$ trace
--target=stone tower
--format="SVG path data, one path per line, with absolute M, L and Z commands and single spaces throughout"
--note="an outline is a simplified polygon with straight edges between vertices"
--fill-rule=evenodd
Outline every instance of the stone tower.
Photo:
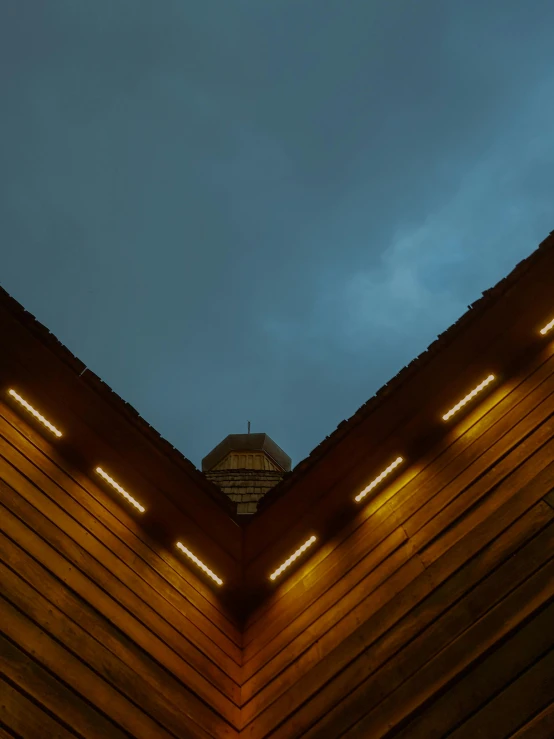
M 266 434 L 262 433 L 230 434 L 212 450 L 202 461 L 202 470 L 210 480 L 220 487 L 237 505 L 237 513 L 242 514 L 256 513 L 258 501 L 281 480 L 284 474 L 291 470 L 291 458 Z

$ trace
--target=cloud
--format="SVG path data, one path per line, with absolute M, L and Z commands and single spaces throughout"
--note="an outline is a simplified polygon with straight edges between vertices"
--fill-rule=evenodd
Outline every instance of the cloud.
M 551 40 L 554 5 L 538 0 L 449 3 L 291 1 L 260 3 L 253 0 L 150 3 L 145 0 L 33 2 L 12 4 L 0 29 L 0 74 L 5 104 L 0 126 L 0 215 L 4 255 L 2 284 L 195 463 L 226 434 L 246 428 L 269 432 L 297 462 L 457 318 L 482 292 L 501 278 L 552 230 L 554 57 Z

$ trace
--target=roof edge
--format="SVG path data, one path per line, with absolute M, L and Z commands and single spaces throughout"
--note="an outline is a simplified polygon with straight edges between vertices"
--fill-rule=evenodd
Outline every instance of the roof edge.
M 492 287 L 483 291 L 481 297 L 474 301 L 460 317 L 444 331 L 420 354 L 400 370 L 397 374 L 378 389 L 351 417 L 340 422 L 332 433 L 327 436 L 290 472 L 259 502 L 258 513 L 265 510 L 286 494 L 287 490 L 311 470 L 326 453 L 345 438 L 392 394 L 453 341 L 462 331 L 467 328 L 503 295 L 551 249 L 554 249 L 554 229 L 529 255 L 516 264 L 509 274 L 500 280 Z
M 172 462 L 182 469 L 191 478 L 228 514 L 233 514 L 234 508 L 223 492 L 211 481 L 186 457 L 141 416 L 137 410 L 114 391 L 97 375 L 65 346 L 54 334 L 0 285 L 0 304 L 51 352 L 74 372 L 94 392 L 98 394 L 117 412 L 127 419 L 138 430 L 161 452 Z

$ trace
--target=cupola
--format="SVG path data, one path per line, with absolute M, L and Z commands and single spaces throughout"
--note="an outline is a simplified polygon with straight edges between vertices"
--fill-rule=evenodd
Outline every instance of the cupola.
M 251 433 L 229 435 L 212 450 L 202 461 L 202 470 L 208 478 L 222 489 L 237 506 L 237 514 L 252 514 L 256 512 L 259 500 L 272 488 L 279 483 L 285 473 L 291 470 L 291 459 L 266 433 Z

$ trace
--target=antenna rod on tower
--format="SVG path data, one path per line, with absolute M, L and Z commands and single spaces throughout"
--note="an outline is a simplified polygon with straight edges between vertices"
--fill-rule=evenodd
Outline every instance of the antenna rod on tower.
M 248 434 L 250 434 L 250 421 L 248 421 Z

